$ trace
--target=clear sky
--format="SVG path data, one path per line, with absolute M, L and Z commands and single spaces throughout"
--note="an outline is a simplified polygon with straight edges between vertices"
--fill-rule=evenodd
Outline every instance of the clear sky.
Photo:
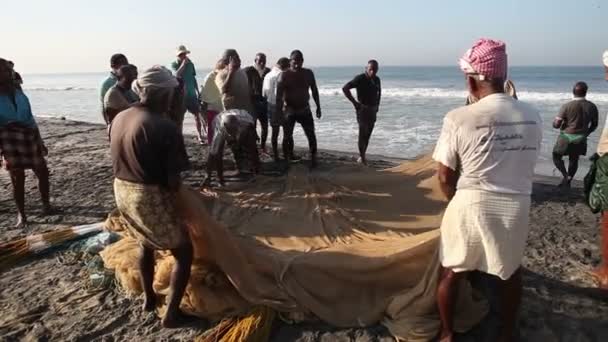
M 3 33 L 0 56 L 15 61 L 17 70 L 24 73 L 45 72 L 79 72 L 108 70 L 109 55 L 115 52 L 124 52 L 133 63 L 141 68 L 157 64 L 168 64 L 173 60 L 175 48 L 182 43 L 192 50 L 191 58 L 199 68 L 211 67 L 224 48 L 237 48 L 245 64 L 250 62 L 257 51 L 267 52 L 270 62 L 298 47 L 304 52 L 306 64 L 314 66 L 361 65 L 371 58 L 375 58 L 385 65 L 455 65 L 458 58 L 476 39 L 483 36 L 507 41 L 511 65 L 600 65 L 602 51 L 608 48 L 608 0 L 427 0 L 348 0 L 257 1 L 249 0 L 222 1 L 200 0 L 3 0 L 0 21 Z

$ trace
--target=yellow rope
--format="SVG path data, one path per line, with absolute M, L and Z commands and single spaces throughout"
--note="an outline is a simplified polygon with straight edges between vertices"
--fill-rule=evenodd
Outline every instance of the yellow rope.
M 223 320 L 215 327 L 211 330 L 200 336 L 194 341 L 199 342 L 267 342 L 272 331 L 272 325 L 277 313 L 269 307 L 260 307 L 256 307 L 246 316 L 239 318 L 231 318 Z

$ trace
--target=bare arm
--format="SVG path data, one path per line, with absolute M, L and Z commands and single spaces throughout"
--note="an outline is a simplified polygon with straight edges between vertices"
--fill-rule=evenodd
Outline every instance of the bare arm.
M 104 113 L 104 117 L 106 121 L 106 124 L 109 124 L 120 112 L 120 111 L 113 108 L 105 108 Z
M 319 93 L 314 74 L 311 70 L 310 72 L 310 76 L 311 78 L 310 83 L 310 87 L 312 92 L 312 96 L 317 108 L 317 118 L 321 118 L 321 109 Z
M 563 126 L 564 122 L 564 120 L 562 118 L 556 117 L 553 122 L 553 128 L 558 129 L 559 129 Z
M 357 110 L 360 106 L 360 103 L 354 98 L 351 92 L 351 89 L 355 88 L 355 86 L 352 81 L 350 81 L 344 85 L 342 89 L 343 92 L 345 96 L 353 105 Z
M 553 122 L 553 128 L 558 129 L 560 129 L 566 125 L 566 107 L 565 105 L 561 107 L 560 110 L 558 114 L 555 118 Z
M 379 80 L 378 87 L 378 100 L 377 105 L 379 108 L 381 101 L 382 89 L 380 79 L 377 80 Z
M 283 111 L 284 95 L 284 85 L 283 74 L 281 74 L 278 78 L 277 83 L 276 104 L 276 110 L 278 115 L 281 115 Z
M 437 175 L 442 193 L 446 196 L 447 199 L 450 200 L 454 197 L 456 190 L 456 186 L 459 176 L 457 172 L 444 165 L 439 162 L 439 167 L 437 171 Z
M 184 59 L 176 70 L 176 76 L 181 78 L 182 76 L 183 78 L 183 74 L 186 68 L 187 62 L 190 60 L 187 58 L 185 59 Z

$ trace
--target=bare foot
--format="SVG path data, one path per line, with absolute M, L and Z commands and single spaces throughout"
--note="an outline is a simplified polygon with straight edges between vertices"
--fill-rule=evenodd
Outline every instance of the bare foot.
M 601 266 L 589 272 L 593 278 L 594 277 L 598 284 L 599 288 L 608 290 L 608 268 Z
M 146 298 L 144 299 L 143 310 L 146 312 L 153 312 L 156 308 L 156 300 L 155 296 L 151 298 Z
M 357 159 L 357 163 L 364 165 L 367 165 L 367 161 L 364 158 L 360 157 Z
M 18 214 L 17 218 L 17 222 L 15 226 L 15 228 L 19 229 L 23 229 L 27 227 L 27 220 L 25 216 L 25 215 Z
M 196 319 L 196 317 L 191 316 L 184 314 L 180 309 L 178 311 L 172 314 L 169 311 L 162 320 L 162 324 L 164 328 L 172 329 L 177 328 L 186 324 L 190 323 Z
M 54 214 L 55 212 L 54 208 L 48 203 L 44 204 L 43 205 L 43 209 L 42 207 L 43 215 L 45 215 L 46 216 Z
M 454 337 L 452 333 L 446 334 L 444 334 L 442 333 L 439 339 L 440 342 L 452 342 L 454 341 Z
M 568 178 L 563 178 L 562 182 L 557 186 L 561 188 L 566 188 L 570 187 L 570 180 L 569 182 Z
M 318 164 L 317 158 L 316 156 L 312 156 L 311 161 L 310 168 L 313 169 L 317 168 Z

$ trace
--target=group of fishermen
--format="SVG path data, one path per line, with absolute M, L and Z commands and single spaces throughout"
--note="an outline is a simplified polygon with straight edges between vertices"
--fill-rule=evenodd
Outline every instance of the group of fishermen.
M 265 68 L 266 56 L 258 53 L 253 67 L 242 69 L 238 52 L 227 49 L 199 91 L 194 77 L 196 72 L 185 47 L 179 46 L 173 72 L 161 66 L 152 67 L 139 74 L 122 54 L 111 58 L 112 76 L 102 86 L 104 114 L 108 127 L 114 175 L 114 193 L 117 207 L 142 245 L 140 264 L 146 311 L 156 308 L 156 298 L 152 285 L 154 270 L 154 250 L 169 250 L 176 258 L 163 326 L 179 326 L 184 317 L 178 307 L 190 275 L 193 250 L 186 228 L 176 209 L 176 197 L 181 185 L 180 172 L 189 166 L 181 130 L 185 108 L 200 120 L 199 141 L 205 141 L 210 142 L 207 176 L 215 169 L 222 184 L 223 147 L 227 144 L 236 145 L 235 156 L 257 154 L 255 122 L 262 122 L 261 148 L 265 149 L 266 123 L 271 122 L 274 158 L 278 159 L 277 129 L 284 127 L 283 154 L 287 160 L 293 160 L 293 127 L 299 122 L 308 138 L 312 164 L 316 164 L 316 143 L 313 114 L 309 104 L 309 90 L 316 105 L 316 117 L 321 118 L 320 100 L 313 71 L 303 68 L 303 54 L 296 49 L 288 58 L 280 58 L 272 71 Z M 446 114 L 433 157 L 438 164 L 437 176 L 442 193 L 450 200 L 441 225 L 440 250 L 441 274 L 437 292 L 438 307 L 441 320 L 440 341 L 452 341 L 455 298 L 459 282 L 472 271 L 480 271 L 500 278 L 502 320 L 501 341 L 512 341 L 521 292 L 521 263 L 528 233 L 533 175 L 542 140 L 542 124 L 538 110 L 504 92 L 508 66 L 505 43 L 482 38 L 459 60 L 472 102 Z M 50 208 L 48 192 L 48 171 L 44 157 L 46 152 L 27 98 L 16 82 L 14 71 L 6 60 L 0 59 L 0 145 L 5 165 L 11 175 L 21 225 L 26 222 L 23 201 L 23 169 L 33 169 L 38 177 L 44 205 Z M 579 82 L 574 88 L 575 101 L 563 107 L 553 125 L 562 131 L 554 149 L 555 160 L 564 177 L 561 185 L 568 185 L 574 176 L 578 156 L 586 153 L 582 145 L 597 126 L 597 108 L 584 99 L 588 87 Z M 361 162 L 365 162 L 365 152 L 375 121 L 381 94 L 377 62 L 371 59 L 364 74 L 357 76 L 343 87 L 345 95 L 355 108 L 360 128 Z M 607 287 L 608 222 L 608 132 L 605 128 L 600 141 L 589 192 L 596 210 L 603 212 L 603 262 L 597 272 L 602 287 Z M 559 163 L 564 155 L 571 157 L 569 171 Z M 608 81 L 608 51 L 603 58 Z M 254 157 L 253 168 L 259 168 L 259 157 Z M 357 100 L 349 91 L 357 88 Z
M 200 89 L 196 77 L 196 69 L 189 57 L 190 51 L 184 46 L 179 46 L 176 53 L 176 60 L 170 64 L 179 83 L 167 116 L 182 129 L 185 111 L 190 112 L 194 116 L 198 139 L 201 144 L 209 144 L 206 185 L 210 184 L 213 171 L 217 171 L 217 177 L 220 185 L 225 184 L 222 159 L 225 146 L 231 147 L 240 172 L 259 172 L 260 162 L 257 141 L 261 151 L 265 152 L 269 126 L 273 129 L 271 134 L 272 156 L 276 162 L 280 161 L 278 143 L 279 133 L 283 129 L 282 153 L 288 162 L 301 160 L 294 153 L 293 133 L 296 123 L 300 124 L 308 140 L 312 168 L 317 166 L 317 141 L 313 114 L 309 102 L 311 93 L 316 107 L 316 118 L 321 119 L 320 98 L 314 74 L 311 70 L 303 67 L 304 57 L 300 50 L 293 51 L 289 58 L 281 57 L 272 69 L 266 67 L 267 59 L 265 54 L 257 53 L 253 65 L 242 69 L 239 53 L 232 49 L 226 50 L 211 72 L 207 74 Z M 381 85 L 378 76 L 378 62 L 370 59 L 365 71 L 346 84 L 343 89 L 345 96 L 354 106 L 359 127 L 359 161 L 365 165 L 368 145 L 375 123 L 381 97 Z M 129 63 L 125 55 L 117 54 L 111 57 L 111 73 L 101 86 L 101 98 L 104 119 L 109 127 L 116 114 L 140 102 L 131 85 L 137 78 L 137 68 Z M 353 88 L 357 89 L 357 99 L 350 93 Z M 261 136 L 257 135 L 256 126 L 259 121 Z

